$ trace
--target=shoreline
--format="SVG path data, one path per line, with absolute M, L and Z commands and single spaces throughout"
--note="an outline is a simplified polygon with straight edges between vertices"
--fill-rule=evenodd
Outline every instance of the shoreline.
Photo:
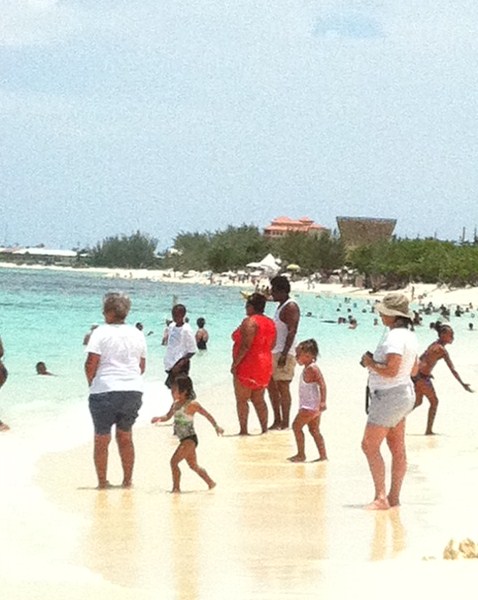
M 234 287 L 247 290 L 254 290 L 255 284 L 249 281 L 241 282 L 237 280 L 233 280 L 228 276 L 214 275 L 215 281 L 211 284 L 210 277 L 199 273 L 191 276 L 181 271 L 144 269 L 125 269 L 101 267 L 91 267 L 81 268 L 53 265 L 49 266 L 41 265 L 18 265 L 11 263 L 0 262 L 0 269 L 51 270 L 62 272 L 81 273 L 99 275 L 112 279 L 143 280 L 148 280 L 153 282 Z M 431 302 L 435 307 L 442 305 L 449 306 L 466 306 L 471 304 L 474 309 L 478 309 L 478 287 L 450 288 L 446 285 L 418 283 L 411 283 L 404 288 L 392 291 L 406 294 L 413 303 L 427 304 Z M 352 297 L 363 299 L 379 300 L 390 291 L 384 290 L 374 292 L 368 288 L 363 288 L 338 282 L 334 283 L 309 283 L 306 278 L 291 281 L 292 292 L 329 296 Z M 258 286 L 267 286 L 269 277 L 257 278 Z

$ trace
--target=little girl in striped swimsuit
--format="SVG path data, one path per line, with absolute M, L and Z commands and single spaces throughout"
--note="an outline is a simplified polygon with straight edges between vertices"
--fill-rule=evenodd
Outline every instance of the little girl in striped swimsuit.
M 175 379 L 171 389 L 174 402 L 167 414 L 160 417 L 153 417 L 151 423 L 165 422 L 174 416 L 174 434 L 179 438 L 180 442 L 170 461 L 172 472 L 173 484 L 172 493 L 180 493 L 180 481 L 181 473 L 178 464 L 185 459 L 190 468 L 204 480 L 211 490 L 216 484 L 205 470 L 197 464 L 196 451 L 198 440 L 194 427 L 194 414 L 198 413 L 206 417 L 216 430 L 217 435 L 222 435 L 225 431 L 218 426 L 215 420 L 194 398 L 193 385 L 191 379 L 187 376 L 180 376 Z
M 319 454 L 317 461 L 327 460 L 327 456 L 324 439 L 319 429 L 321 413 L 326 409 L 326 387 L 324 378 L 316 362 L 318 354 L 318 344 L 313 338 L 300 343 L 296 348 L 296 357 L 297 363 L 304 366 L 300 379 L 299 388 L 299 411 L 292 425 L 297 445 L 297 454 L 287 459 L 292 462 L 304 462 L 306 458 L 305 453 L 305 442 L 303 428 L 306 424 L 317 447 Z

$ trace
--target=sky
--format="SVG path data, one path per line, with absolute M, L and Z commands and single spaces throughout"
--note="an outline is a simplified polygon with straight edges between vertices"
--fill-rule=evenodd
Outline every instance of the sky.
M 397 218 L 397 236 L 472 239 L 478 218 L 478 1 L 469 0 L 140 0 L 0 0 L 0 245 L 37 245 L 66 249 L 91 246 L 109 236 L 132 233 L 139 230 L 157 239 L 160 250 L 171 245 L 178 232 L 214 231 L 247 223 L 263 228 L 276 216 L 307 217 L 333 230 L 338 216 Z

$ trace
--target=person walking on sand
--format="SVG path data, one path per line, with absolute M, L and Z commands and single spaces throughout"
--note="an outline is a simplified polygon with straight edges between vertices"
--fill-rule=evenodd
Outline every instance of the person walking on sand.
M 129 297 L 121 293 L 107 293 L 104 299 L 103 308 L 105 323 L 94 330 L 86 347 L 87 357 L 85 364 L 85 372 L 89 387 L 89 407 L 95 429 L 94 446 L 94 460 L 98 481 L 98 490 L 111 487 L 107 479 L 108 447 L 111 440 L 111 428 L 116 425 L 116 439 L 123 469 L 123 488 L 131 487 L 135 455 L 132 434 L 132 429 L 142 403 L 143 383 L 142 378 L 146 363 L 146 344 L 144 335 L 134 326 L 124 323 L 132 305 Z
M 466 391 L 473 392 L 469 384 L 464 383 L 456 370 L 445 346 L 452 343 L 454 339 L 454 331 L 450 325 L 437 322 L 434 327 L 438 333 L 438 339 L 431 344 L 419 358 L 418 372 L 413 379 L 415 387 L 416 400 L 414 408 L 421 405 L 425 396 L 428 399 L 430 404 L 425 435 L 434 435 L 433 426 L 437 411 L 439 401 L 432 382 L 433 377 L 432 372 L 438 361 L 443 359 L 453 375 Z
M 277 334 L 276 343 L 273 349 L 273 373 L 269 383 L 268 390 L 274 416 L 273 422 L 269 429 L 288 429 L 289 423 L 291 402 L 290 385 L 294 375 L 295 361 L 295 340 L 300 318 L 300 310 L 298 306 L 290 297 L 290 283 L 286 276 L 276 276 L 270 281 L 272 299 L 279 304 L 274 316 Z
M 172 385 L 172 393 L 174 401 L 167 414 L 163 416 L 154 417 L 150 420 L 153 424 L 167 421 L 174 416 L 174 434 L 178 437 L 180 442 L 170 461 L 173 483 L 172 493 L 179 493 L 181 473 L 178 465 L 182 460 L 186 460 L 188 466 L 204 480 L 210 489 L 214 488 L 216 484 L 210 477 L 205 469 L 199 466 L 197 462 L 196 451 L 198 440 L 194 427 L 194 415 L 198 413 L 205 417 L 212 425 L 219 436 L 225 432 L 217 423 L 211 414 L 196 401 L 191 379 L 187 376 L 182 375 L 177 377 Z
M 170 390 L 176 378 L 180 375 L 188 375 L 190 368 L 190 358 L 195 354 L 197 349 L 195 337 L 190 325 L 186 321 L 186 307 L 182 304 L 175 304 L 172 309 L 172 316 L 173 322 L 169 328 L 169 332 L 166 351 L 164 359 L 164 367 L 168 376 L 164 383 Z
M 4 385 L 8 377 L 8 372 L 2 360 L 4 355 L 4 350 L 3 343 L 0 337 L 0 389 Z M 0 420 L 0 431 L 7 431 L 10 429 L 7 424 Z
M 317 342 L 313 339 L 308 339 L 298 345 L 296 351 L 296 359 L 298 364 L 304 367 L 301 376 L 299 386 L 299 410 L 292 426 L 297 446 L 297 454 L 287 459 L 292 462 L 304 462 L 306 458 L 305 451 L 305 441 L 303 429 L 306 424 L 317 447 L 319 454 L 318 462 L 327 460 L 327 456 L 324 438 L 320 431 L 320 421 L 322 412 L 326 410 L 326 386 L 324 378 L 316 362 L 319 353 Z
M 401 293 L 392 293 L 385 296 L 376 308 L 379 313 L 383 323 L 389 330 L 383 337 L 374 353 L 366 352 L 361 359 L 361 364 L 369 370 L 368 387 L 370 391 L 368 417 L 362 442 L 362 449 L 367 459 L 374 483 L 375 493 L 374 500 L 366 507 L 377 511 L 400 505 L 400 493 L 406 470 L 405 427 L 405 418 L 413 408 L 415 400 L 414 389 L 411 378 L 418 370 L 417 350 L 418 344 L 412 328 L 413 315 L 409 310 L 408 298 Z M 385 488 L 385 464 L 380 449 L 385 438 L 392 456 L 391 477 L 391 485 L 388 495 Z

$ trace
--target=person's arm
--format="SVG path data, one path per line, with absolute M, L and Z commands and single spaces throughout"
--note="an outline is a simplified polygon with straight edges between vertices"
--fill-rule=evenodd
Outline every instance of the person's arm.
M 278 366 L 284 366 L 293 342 L 296 336 L 300 317 L 300 311 L 298 305 L 294 302 L 293 302 L 286 305 L 279 318 L 286 324 L 288 332 L 285 341 L 284 347 L 278 360 Z
M 241 362 L 249 351 L 251 347 L 257 332 L 257 325 L 251 317 L 246 317 L 241 324 L 240 328 L 241 338 L 241 342 L 239 346 L 237 354 L 233 361 L 230 372 L 235 373 L 237 367 Z
M 165 415 L 152 417 L 151 422 L 151 423 L 164 422 L 168 421 L 174 414 L 176 410 L 176 403 L 173 403 L 170 408 L 168 412 Z
M 144 374 L 146 367 L 146 359 L 145 357 L 141 357 L 140 360 L 140 370 L 141 374 Z
M 362 357 L 362 364 L 371 371 L 373 371 L 382 376 L 388 378 L 393 378 L 398 374 L 402 359 L 401 355 L 392 353 L 386 354 L 384 363 L 376 362 L 371 354 L 365 353 Z
M 0 360 L 4 355 L 4 349 L 3 344 L 1 338 L 0 339 Z
M 443 357 L 447 365 L 451 372 L 457 380 L 463 387 L 466 391 L 471 392 L 473 391 L 470 386 L 470 384 L 465 384 L 456 370 L 452 361 L 447 351 L 445 349 L 445 353 Z
M 326 387 L 325 380 L 318 366 L 314 364 L 314 367 L 307 369 L 304 375 L 304 381 L 307 383 L 311 383 L 315 382 L 319 386 L 320 398 L 319 410 L 322 411 L 326 410 L 327 406 L 326 403 L 327 395 L 327 391 Z
M 85 372 L 87 380 L 89 386 L 91 386 L 93 380 L 96 375 L 100 361 L 101 355 L 89 352 L 86 359 L 84 369 L 85 367 Z
M 212 415 L 197 402 L 196 401 L 191 404 L 192 412 L 197 412 L 203 416 L 209 421 L 216 431 L 217 435 L 221 435 L 224 433 L 224 429 L 218 425 L 216 421 Z

